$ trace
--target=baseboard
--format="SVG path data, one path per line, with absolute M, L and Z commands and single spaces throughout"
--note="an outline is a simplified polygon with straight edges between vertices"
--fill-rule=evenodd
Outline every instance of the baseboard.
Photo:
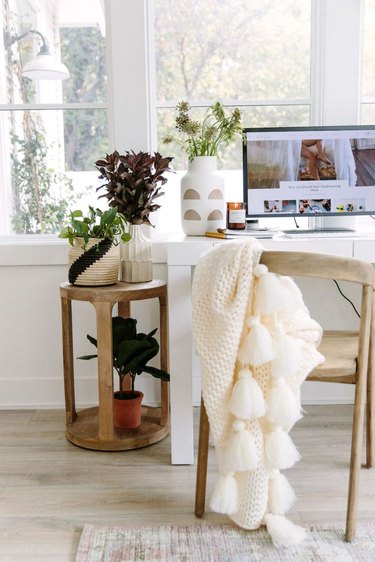
M 6 410 L 17 409 L 64 409 L 64 391 L 63 378 L 52 377 L 50 378 L 26 378 L 0 379 L 0 409 Z M 345 385 L 311 382 L 307 382 L 302 385 L 302 405 L 335 404 L 354 404 L 354 385 Z M 75 384 L 76 408 L 82 408 L 89 407 L 98 403 L 97 382 L 97 377 L 76 378 Z M 160 404 L 160 383 L 147 375 L 137 378 L 137 388 L 145 393 L 145 403 L 152 406 Z M 195 389 L 193 401 L 194 406 L 200 406 L 200 386 L 198 377 L 194 377 L 193 381 Z

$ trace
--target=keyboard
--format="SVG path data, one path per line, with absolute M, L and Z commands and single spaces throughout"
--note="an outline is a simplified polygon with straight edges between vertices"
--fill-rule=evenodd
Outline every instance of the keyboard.
M 300 229 L 288 230 L 280 231 L 279 235 L 283 237 L 292 238 L 344 238 L 363 237 L 367 234 L 356 231 L 348 230 L 323 229 L 319 230 L 309 229 Z

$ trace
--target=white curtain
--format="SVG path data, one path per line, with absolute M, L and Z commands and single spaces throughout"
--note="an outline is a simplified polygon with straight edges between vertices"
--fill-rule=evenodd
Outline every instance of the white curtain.
M 248 142 L 247 147 L 247 154 L 249 165 L 248 172 L 249 170 L 249 188 L 279 188 L 279 181 L 292 180 L 297 180 L 300 155 L 301 141 L 295 140 L 273 140 L 269 141 L 264 141 Z
M 325 140 L 325 147 L 328 158 L 330 158 L 331 150 L 333 155 L 333 160 L 336 171 L 336 176 L 338 180 L 348 180 L 350 186 L 355 186 L 356 184 L 357 178 L 355 170 L 355 162 L 351 146 L 350 139 L 337 139 L 333 140 Z

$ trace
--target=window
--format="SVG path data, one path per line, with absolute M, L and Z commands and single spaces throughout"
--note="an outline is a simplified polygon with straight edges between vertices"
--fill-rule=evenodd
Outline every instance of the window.
M 99 0 L 4 0 L 0 15 L 5 41 L 0 47 L 0 167 L 0 234 L 57 233 L 75 203 L 81 207 L 89 201 L 96 202 L 95 188 L 98 174 L 94 166 L 95 161 L 108 151 L 107 87 L 105 55 L 105 26 L 103 6 Z M 41 34 L 45 38 L 53 54 L 67 66 L 71 75 L 68 80 L 31 80 L 22 76 L 22 69 L 26 62 L 35 57 L 41 46 Z
M 363 53 L 362 86 L 362 95 L 361 122 L 364 124 L 375 124 L 375 44 L 374 39 L 375 17 L 375 0 L 365 0 L 364 9 Z
M 313 0 L 288 0 L 281 2 L 274 0 L 208 0 L 204 3 L 166 0 L 155 0 L 156 103 L 159 151 L 176 156 L 174 163 L 178 172 L 186 168 L 186 155 L 177 147 L 162 144 L 163 135 L 174 126 L 175 106 L 182 99 L 187 99 L 199 118 L 207 106 L 219 99 L 228 107 L 236 106 L 241 109 L 245 126 L 268 126 L 341 125 L 360 122 L 359 112 L 361 87 L 360 62 L 363 55 L 362 123 L 375 123 L 375 50 L 373 38 L 375 19 L 375 0 Z M 226 200 L 242 200 L 241 149 L 238 144 L 222 151 L 219 162 L 226 177 Z M 168 182 L 169 208 L 161 207 L 161 228 L 170 228 L 170 221 L 173 216 L 173 228 L 178 230 L 179 172 L 174 179 L 176 190 Z M 363 29 L 363 53 L 361 46 Z
M 253 0 L 209 0 L 205 2 L 189 2 L 166 0 L 155 0 L 156 107 L 157 115 L 158 147 L 163 154 L 175 155 L 174 166 L 176 170 L 185 170 L 187 165 L 186 155 L 179 146 L 162 144 L 162 137 L 174 127 L 175 107 L 181 99 L 188 100 L 193 108 L 192 115 L 200 119 L 207 107 L 219 99 L 228 107 L 240 107 L 245 126 L 292 125 L 309 123 L 311 102 L 310 81 L 311 0 L 261 1 Z M 227 199 L 242 200 L 241 141 L 238 137 L 238 141 L 220 153 L 219 167 L 225 170 Z M 163 200 L 159 223 L 161 229 L 179 229 L 178 217 L 179 193 L 178 185 L 181 172 L 167 183 L 168 207 Z
M 362 122 L 373 123 L 375 102 L 372 33 L 374 25 L 374 0 L 287 0 L 280 2 L 273 0 L 209 0 L 205 2 L 172 0 L 3 0 L 0 17 L 4 31 L 16 37 L 33 27 L 45 35 L 52 50 L 70 69 L 71 78 L 62 82 L 24 80 L 20 76 L 21 66 L 39 50 L 40 40 L 34 34 L 10 45 L 0 40 L 0 234 L 20 232 L 56 232 L 68 207 L 98 204 L 96 189 L 98 182 L 94 162 L 108 150 L 149 150 L 157 147 L 162 154 L 175 156 L 176 174 L 170 175 L 161 204 L 158 231 L 179 230 L 179 176 L 186 167 L 186 155 L 175 147 L 161 144 L 162 137 L 174 125 L 175 105 L 182 99 L 188 99 L 198 116 L 218 98 L 228 106 L 241 108 L 246 126 L 359 123 L 358 108 L 362 101 Z M 241 152 L 239 144 L 222 151 L 220 165 L 228 178 L 229 198 L 242 199 Z M 365 27 L 363 42 L 364 53 L 362 99 L 358 66 L 363 22 Z M 154 138 L 154 115 L 157 122 L 158 142 Z M 107 96 L 107 73 L 112 78 Z M 154 41 L 155 50 L 147 51 Z M 109 52 L 106 66 L 106 44 Z
M 195 107 L 196 115 L 200 116 L 208 105 L 220 98 L 228 106 L 238 106 L 242 111 L 245 126 L 308 124 L 310 119 L 310 69 L 311 13 L 310 0 L 287 0 L 283 2 L 272 0 L 261 2 L 254 0 L 210 0 L 203 3 L 166 0 L 155 0 L 156 85 L 158 130 L 159 141 L 174 122 L 174 108 L 179 100 L 186 99 Z M 222 168 L 240 168 L 238 146 L 230 152 L 221 155 Z M 175 148 L 178 169 L 186 165 L 186 158 Z

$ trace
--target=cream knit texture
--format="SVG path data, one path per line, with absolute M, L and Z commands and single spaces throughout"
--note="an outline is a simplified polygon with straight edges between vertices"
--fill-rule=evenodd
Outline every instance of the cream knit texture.
M 218 244 L 200 258 L 194 274 L 192 291 L 193 313 L 193 334 L 201 368 L 202 392 L 216 449 L 220 477 L 233 476 L 223 472 L 223 467 L 228 465 L 225 459 L 227 443 L 233 433 L 233 422 L 237 419 L 228 409 L 233 387 L 243 366 L 238 363 L 238 353 L 248 331 L 258 321 L 254 314 L 258 314 L 254 300 L 260 277 L 254 277 L 254 269 L 258 264 L 263 248 L 256 239 L 242 239 Z M 278 276 L 282 298 L 282 303 L 276 313 L 261 316 L 262 323 L 273 335 L 279 329 L 292 338 L 298 351 L 298 362 L 296 370 L 284 379 L 297 400 L 300 401 L 300 385 L 314 367 L 324 360 L 316 349 L 322 333 L 320 326 L 311 318 L 298 288 L 290 278 Z M 228 515 L 242 528 L 255 529 L 259 527 L 267 511 L 270 470 L 278 467 L 267 465 L 264 451 L 266 438 L 275 427 L 267 421 L 267 414 L 261 418 L 243 420 L 246 430 L 250 433 L 256 448 L 258 459 L 256 469 L 233 473 L 237 483 L 238 496 L 237 511 Z M 272 375 L 272 360 L 258 366 L 247 366 L 261 389 L 266 403 L 275 384 L 276 377 Z M 268 294 L 266 308 L 272 308 L 273 294 Z

